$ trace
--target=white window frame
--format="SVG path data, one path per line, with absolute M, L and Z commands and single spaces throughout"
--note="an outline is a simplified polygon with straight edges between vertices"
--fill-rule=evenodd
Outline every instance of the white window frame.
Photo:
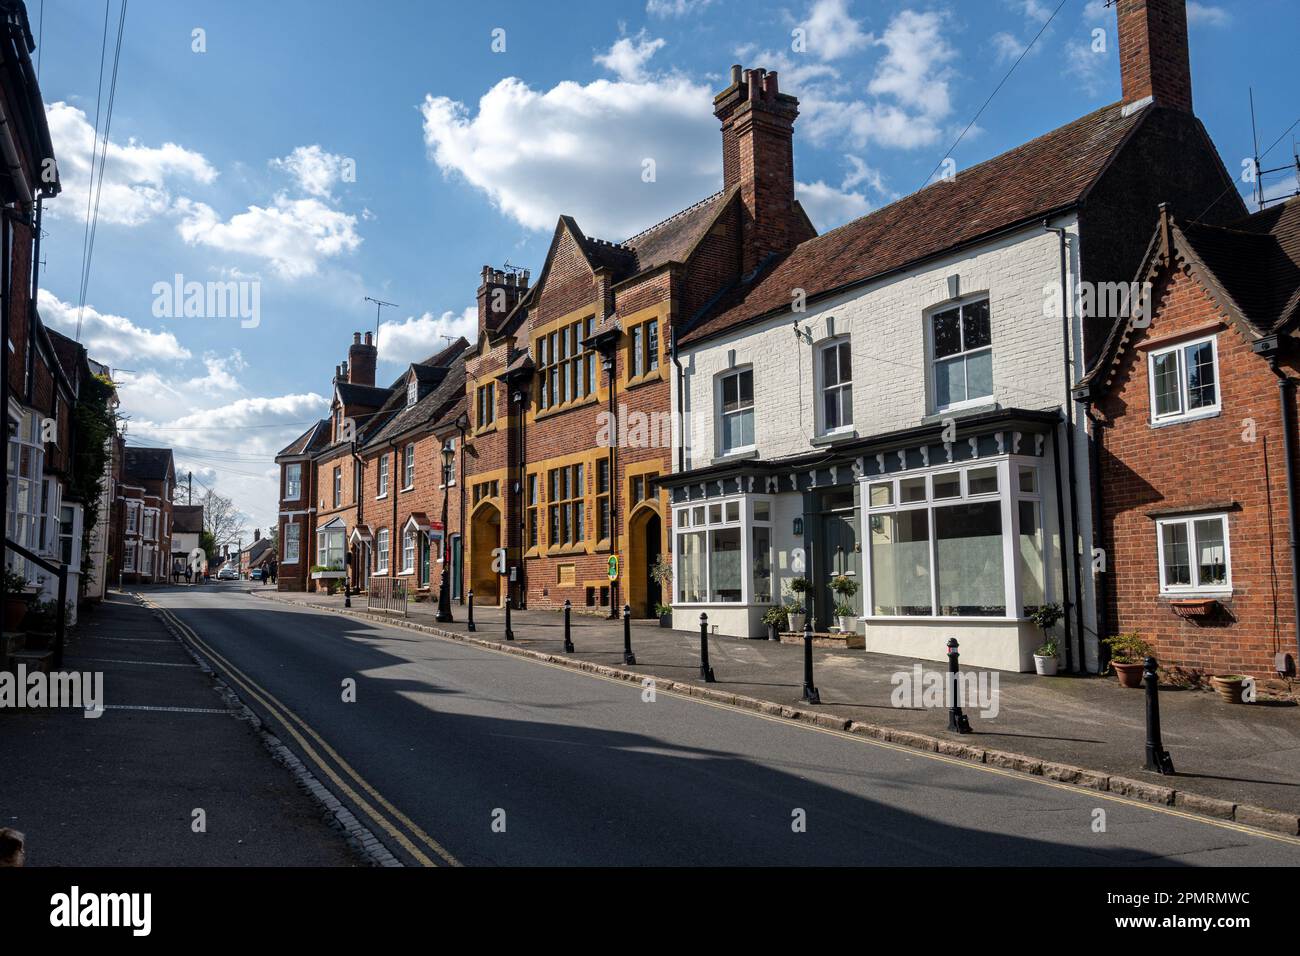
M 408 381 L 406 403 L 408 408 L 413 406 L 418 401 L 418 381 L 413 373 Z
M 1047 510 L 1043 494 L 1045 475 L 1049 466 L 1045 460 L 1029 456 L 1004 455 L 861 478 L 861 529 L 863 580 L 863 618 L 881 622 L 906 621 L 950 621 L 957 620 L 991 622 L 1024 621 L 1023 591 L 1018 554 L 1020 532 L 1019 501 L 1032 501 L 1038 504 L 1038 520 L 1044 543 L 1042 578 L 1045 604 L 1057 600 L 1048 550 L 1054 531 L 1046 526 Z M 1001 511 L 1004 615 L 940 615 L 938 564 L 934 509 L 965 503 L 979 503 L 998 500 Z M 875 614 L 874 556 L 871 545 L 871 521 L 874 516 L 924 509 L 928 512 L 929 583 L 931 603 L 930 615 Z M 969 471 L 996 467 L 998 492 L 972 494 L 969 489 Z M 958 496 L 935 499 L 934 494 L 934 477 L 958 471 L 960 492 Z M 900 498 L 900 480 L 924 478 L 926 495 L 924 501 L 902 502 Z M 891 484 L 891 503 L 874 507 L 871 502 L 872 486 Z M 1036 468 L 1034 492 L 1022 492 L 1019 485 L 1019 467 Z
M 1232 562 L 1228 514 L 1224 512 L 1204 512 L 1156 519 L 1156 537 L 1159 587 L 1161 595 L 1176 596 L 1223 595 L 1232 593 Z M 1202 585 L 1199 580 L 1199 562 L 1197 558 L 1198 545 L 1195 535 L 1195 523 L 1207 520 L 1218 520 L 1222 527 L 1226 581 L 1223 585 L 1214 584 Z M 1191 581 L 1189 585 L 1168 585 L 1165 576 L 1166 572 L 1164 540 L 1164 528 L 1171 525 L 1186 525 L 1187 531 L 1189 569 Z
M 346 530 L 341 521 L 337 523 L 332 522 L 317 531 L 317 564 L 331 571 L 345 571 L 347 549 Z M 331 551 L 337 551 L 339 558 L 337 567 L 332 566 L 329 557 Z M 338 543 L 337 548 L 331 547 L 330 543 L 336 536 Z
M 302 525 L 294 522 L 284 524 L 284 553 L 280 563 L 287 565 L 295 565 L 299 563 L 301 550 L 301 537 Z
M 384 528 L 376 531 L 375 538 L 376 543 L 375 550 L 375 573 L 381 575 L 387 574 L 389 570 L 389 555 L 391 547 L 390 529 Z
M 754 391 L 754 369 L 752 365 L 747 365 L 725 370 L 715 377 L 715 426 L 717 430 L 717 447 L 720 455 L 742 454 L 754 450 L 757 442 L 756 397 Z M 750 375 L 751 385 L 751 402 L 749 406 L 726 413 L 723 408 L 725 383 L 728 379 L 746 374 Z M 751 427 L 754 437 L 750 444 L 738 446 L 727 446 L 726 441 L 726 432 L 725 423 L 729 417 L 739 416 L 747 413 L 751 419 Z M 738 399 L 740 393 L 737 388 Z
M 1222 406 L 1222 386 L 1217 345 L 1217 333 L 1180 342 L 1147 352 L 1147 366 L 1150 418 L 1150 426 L 1155 427 L 1213 417 L 1220 414 Z M 1211 346 L 1215 399 L 1212 404 L 1189 410 L 1188 406 L 1189 390 L 1186 363 L 1186 354 L 1188 349 L 1208 342 Z M 1179 411 L 1158 415 L 1156 408 L 1156 384 L 1155 363 L 1158 358 L 1173 353 L 1177 353 L 1177 364 Z
M 851 394 L 853 388 L 851 338 L 847 335 L 841 335 L 818 342 L 814 350 L 814 372 L 817 396 L 815 410 L 817 434 L 824 436 L 852 432 L 854 428 L 854 411 L 851 398 L 846 409 L 844 408 L 842 398 L 844 390 L 848 389 Z M 836 391 L 841 410 L 841 415 L 847 414 L 848 420 L 833 428 L 829 428 L 826 423 L 824 399 L 827 393 L 832 390 Z M 823 353 L 831 349 L 837 350 L 837 368 L 842 376 L 837 384 L 828 386 L 825 381 Z M 849 358 L 849 376 L 847 380 L 842 377 L 843 369 L 839 368 L 838 349 L 842 346 L 848 346 Z
M 403 449 L 402 476 L 403 480 L 402 491 L 408 491 L 412 490 L 414 486 L 415 464 L 415 443 L 408 443 Z
M 417 536 L 420 532 L 413 528 L 408 528 L 403 531 L 402 542 L 402 574 L 411 574 L 415 573 L 418 551 L 418 545 Z
M 389 454 L 385 453 L 379 457 L 377 476 L 377 490 L 376 501 L 387 497 L 390 476 L 389 471 Z
M 675 506 L 673 518 L 673 559 L 672 606 L 677 607 L 717 607 L 732 608 L 752 606 L 769 606 L 779 601 L 775 584 L 776 566 L 772 558 L 776 550 L 775 499 L 769 495 L 734 495 L 723 498 L 711 498 Z M 741 597 L 739 601 L 717 601 L 712 599 L 711 561 L 713 532 L 734 527 L 741 530 Z M 680 599 L 680 583 L 677 576 L 680 566 L 680 535 L 699 533 L 705 533 L 704 562 L 704 601 L 687 602 Z M 754 574 L 753 531 L 755 527 L 769 528 L 769 567 L 773 579 L 768 601 L 755 600 Z M 769 517 L 765 520 L 755 519 L 755 505 L 759 503 L 766 503 Z M 738 504 L 737 518 L 728 518 L 729 504 Z M 714 518 L 710 510 L 719 507 L 718 518 Z
M 11 410 L 9 420 L 15 425 L 15 432 L 9 439 L 7 452 L 8 498 L 6 505 L 8 517 L 7 532 L 15 541 L 33 551 L 41 550 L 38 539 L 40 531 L 45 458 L 44 445 L 40 440 L 40 416 L 33 411 L 25 410 L 16 416 Z M 28 568 L 25 560 L 12 553 L 8 560 L 11 567 L 31 576 L 33 568 Z M 26 505 L 22 510 L 19 506 L 20 501 Z M 25 454 L 26 468 L 22 467 Z
M 126 501 L 125 533 L 134 535 L 138 535 L 140 530 L 140 519 L 142 503 L 139 499 L 135 499 Z
M 336 465 L 332 472 L 332 507 L 339 508 L 342 504 L 342 469 L 341 465 Z
M 937 367 L 942 362 L 947 363 L 960 358 L 966 363 L 970 356 L 987 351 L 990 355 L 994 355 L 993 328 L 993 313 L 991 305 L 991 297 L 988 292 L 979 292 L 953 301 L 940 304 L 924 310 L 923 317 L 928 366 L 927 370 L 931 395 L 931 404 L 936 414 L 942 412 L 986 405 L 994 401 L 996 382 L 992 382 L 992 388 L 988 395 L 965 399 L 945 404 L 939 403 Z M 940 314 L 956 308 L 961 310 L 980 301 L 988 302 L 989 307 L 990 341 L 989 345 L 967 350 L 964 346 L 964 331 L 963 336 L 963 350 L 941 358 L 937 357 L 934 333 L 934 319 Z M 964 370 L 964 380 L 969 384 L 969 379 Z

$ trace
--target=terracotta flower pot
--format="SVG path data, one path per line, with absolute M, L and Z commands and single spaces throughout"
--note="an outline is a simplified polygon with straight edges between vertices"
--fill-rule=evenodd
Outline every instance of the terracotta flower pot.
M 4 603 L 3 622 L 3 632 L 10 632 L 17 631 L 26 615 L 28 607 L 27 603 L 22 597 L 6 596 Z
M 1244 684 L 1241 677 L 1234 676 L 1226 677 L 1215 676 L 1210 679 L 1212 685 L 1220 697 L 1227 702 L 1237 704 L 1243 703 Z
M 1140 663 L 1121 663 L 1112 661 L 1111 665 L 1115 672 L 1121 686 L 1129 688 L 1138 688 L 1142 686 L 1144 664 Z

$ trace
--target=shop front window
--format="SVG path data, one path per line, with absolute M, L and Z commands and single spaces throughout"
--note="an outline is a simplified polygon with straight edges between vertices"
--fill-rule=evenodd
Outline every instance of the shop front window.
M 1003 459 L 867 481 L 866 493 L 870 599 L 868 604 L 874 617 L 1021 617 L 1046 601 L 1046 557 L 1038 467 L 1019 459 Z
M 678 602 L 683 603 L 751 604 L 772 602 L 772 536 L 770 499 L 735 499 L 679 508 L 674 518 L 677 531 L 676 569 Z

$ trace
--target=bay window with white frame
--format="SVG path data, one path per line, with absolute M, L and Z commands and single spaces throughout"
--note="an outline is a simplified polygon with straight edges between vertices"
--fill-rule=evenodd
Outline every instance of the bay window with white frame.
M 1034 458 L 1002 457 L 865 479 L 863 519 L 868 591 L 864 605 L 867 618 L 987 618 L 1019 621 L 1048 600 L 1046 537 L 1043 524 L 1042 464 Z
M 674 513 L 676 544 L 674 563 L 676 600 L 679 605 L 738 605 L 769 604 L 773 601 L 772 551 L 773 545 L 772 500 L 766 497 L 738 496 L 680 506 Z
M 330 571 L 343 571 L 345 567 L 345 530 L 341 524 L 321 528 L 317 533 L 317 560 L 319 565 Z

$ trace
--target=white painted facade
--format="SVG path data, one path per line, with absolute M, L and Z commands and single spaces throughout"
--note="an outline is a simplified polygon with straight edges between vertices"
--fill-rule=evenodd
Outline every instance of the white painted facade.
M 780 474 L 782 459 L 800 457 L 796 471 L 823 449 L 831 460 L 838 449 L 851 458 L 875 436 L 943 426 L 1009 410 L 1063 414 L 1067 391 L 1059 310 L 1061 272 L 1059 236 L 1038 223 L 812 304 L 802 314 L 786 313 L 679 350 L 682 374 L 673 376 L 673 408 L 680 392 L 686 427 L 674 434 L 675 445 L 684 441 L 685 473 L 703 472 L 708 478 L 752 462 Z M 875 453 L 860 475 L 850 477 L 859 554 L 843 556 L 837 565 L 863 584 L 856 600 L 867 650 L 941 661 L 947 637 L 957 636 L 965 663 L 1014 670 L 1032 670 L 1032 652 L 1043 638 L 1026 620 L 1011 589 L 1002 615 L 882 614 L 874 610 L 868 499 Z M 991 359 L 970 355 L 973 381 L 991 365 L 992 393 L 964 402 L 943 403 L 934 350 L 934 313 L 986 299 Z M 772 499 L 773 600 L 793 576 L 806 576 L 815 557 L 795 527 L 807 507 L 808 482 L 827 482 L 825 470 L 817 478 L 781 478 Z M 1035 497 L 1024 506 L 1038 509 L 1045 565 L 1044 591 L 1034 602 L 1062 602 L 1055 437 L 1066 429 L 1045 424 L 1039 446 Z M 760 636 L 762 614 L 770 605 L 746 587 L 743 601 L 686 601 L 674 586 L 674 627 L 695 628 L 703 611 L 722 634 Z M 852 369 L 852 426 L 827 435 L 823 398 L 825 345 L 847 340 Z M 746 427 L 733 425 L 731 447 L 722 420 L 727 377 L 746 370 L 752 383 L 752 444 Z M 1013 486 L 1019 480 L 1012 451 L 1029 452 L 1036 438 L 1008 430 L 979 452 L 978 464 L 999 467 L 1002 480 Z M 1075 416 L 1075 475 L 1081 540 L 1091 543 L 1087 435 Z M 1013 553 L 1021 500 L 1015 488 L 1004 485 L 1000 496 L 1007 546 L 1003 581 L 1011 588 L 1022 571 Z M 686 486 L 672 501 L 719 501 L 730 490 L 744 498 L 771 491 L 770 479 L 760 477 L 751 492 L 741 481 Z M 953 468 L 924 449 L 920 459 L 881 461 L 881 467 L 918 480 Z M 1086 658 L 1095 667 L 1097 656 L 1092 577 L 1086 560 L 1081 570 Z M 1069 287 L 1078 275 L 1077 220 L 1071 214 L 1051 223 L 1068 231 Z M 1071 380 L 1083 374 L 1078 311 L 1072 308 Z M 757 559 L 753 537 L 745 532 L 741 567 L 749 571 Z M 1069 529 L 1068 469 L 1061 468 L 1060 485 Z M 673 522 L 675 538 L 684 531 L 677 511 Z M 831 480 L 845 483 L 845 463 Z M 932 549 L 936 574 L 944 557 Z M 679 569 L 678 538 L 674 543 L 674 570 Z

